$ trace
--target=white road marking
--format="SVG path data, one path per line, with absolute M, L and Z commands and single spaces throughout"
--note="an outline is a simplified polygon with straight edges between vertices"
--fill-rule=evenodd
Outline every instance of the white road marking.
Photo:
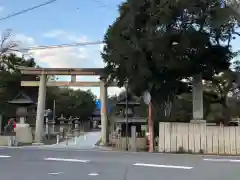
M 90 173 L 87 175 L 92 176 L 96 176 L 100 174 L 96 173 Z
M 202 160 L 206 161 L 219 162 L 240 162 L 240 159 L 204 159 Z
M 4 155 L 0 155 L 0 158 L 10 158 L 11 156 Z
M 47 173 L 50 175 L 56 175 L 63 174 L 63 172 L 57 172 L 53 173 Z
M 153 167 L 164 168 L 168 168 L 183 169 L 187 169 L 188 170 L 193 168 L 194 167 L 186 166 L 181 166 L 167 165 L 153 164 L 138 163 L 134 163 L 136 164 L 133 164 L 133 166 L 137 166 L 148 167 Z
M 22 149 L 26 147 L 16 147 L 12 146 L 14 147 L 8 146 L 10 147 L 6 146 L 0 146 L 1 149 Z
M 75 159 L 71 159 L 57 158 L 44 158 L 44 160 L 49 161 L 56 161 L 71 162 L 79 162 L 84 163 L 89 162 L 89 160 L 85 160 Z

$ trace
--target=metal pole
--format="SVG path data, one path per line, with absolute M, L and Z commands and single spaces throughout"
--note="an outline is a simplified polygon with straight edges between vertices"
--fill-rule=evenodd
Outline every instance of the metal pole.
M 56 102 L 57 101 L 53 100 L 53 105 L 52 118 L 52 130 L 53 134 L 55 131 L 55 121 L 56 123 L 55 119 L 56 115 L 55 116 L 56 112 L 56 109 L 55 111 L 56 107 Z
M 126 112 L 125 116 L 126 120 L 126 151 L 128 151 L 128 83 L 127 81 L 126 88 L 126 105 L 125 110 L 126 108 L 125 112 Z
M 55 123 L 55 119 L 56 109 L 55 111 L 56 107 L 56 101 L 54 99 L 53 104 L 53 120 Z

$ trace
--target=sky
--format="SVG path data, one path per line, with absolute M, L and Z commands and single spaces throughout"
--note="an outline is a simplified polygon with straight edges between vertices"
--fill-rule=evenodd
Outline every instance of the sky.
M 123 0 L 59 0 L 53 3 L 14 17 L 0 21 L 0 32 L 2 32 L 6 29 L 12 29 L 12 39 L 20 41 L 21 48 L 33 46 L 63 44 L 67 43 L 96 41 L 103 40 L 104 35 L 109 25 L 111 25 L 118 15 L 118 6 Z M 95 45 L 93 46 L 87 46 L 56 49 L 40 50 L 32 51 L 26 54 L 35 58 L 38 65 L 42 67 L 63 68 L 100 68 L 104 66 L 100 53 L 104 45 Z M 0 18 L 15 12 L 46 2 L 48 0 L 22 0 L 16 4 L 16 0 L 0 0 Z M 89 76 L 91 77 L 82 76 L 76 78 L 80 81 L 99 81 L 99 77 Z M 115 95 L 122 91 L 122 89 L 115 87 L 109 87 L 108 90 L 109 95 Z M 99 96 L 101 90 L 97 87 L 95 88 L 80 88 L 84 90 L 91 89 L 95 95 Z M 70 80 L 70 77 L 61 77 L 60 80 Z
M 13 33 L 12 39 L 17 40 L 21 42 L 20 46 L 23 48 L 26 47 L 42 45 L 51 45 L 78 42 L 86 42 L 103 40 L 104 35 L 109 25 L 111 25 L 118 15 L 117 6 L 124 0 L 59 0 L 53 3 L 26 13 L 4 20 L 0 21 L 0 32 L 4 31 L 4 29 L 12 29 Z M 102 45 L 96 45 L 92 46 L 88 46 L 65 48 L 59 49 L 39 50 L 30 52 L 29 54 L 36 59 L 37 64 L 42 67 L 63 68 L 100 68 L 104 66 L 100 53 L 103 47 Z M 16 0 L 0 0 L 0 18 L 15 12 L 46 2 L 48 0 L 23 0 L 16 2 Z M 109 96 L 117 94 L 124 90 L 116 87 L 108 87 Z M 83 81 L 99 81 L 98 77 L 92 77 L 77 77 L 78 80 Z M 99 97 L 100 92 L 99 88 L 80 88 L 84 90 L 91 89 L 94 94 Z M 239 50 L 240 46 L 240 41 L 238 37 L 233 43 L 234 50 Z M 70 80 L 70 78 L 62 77 L 61 80 Z

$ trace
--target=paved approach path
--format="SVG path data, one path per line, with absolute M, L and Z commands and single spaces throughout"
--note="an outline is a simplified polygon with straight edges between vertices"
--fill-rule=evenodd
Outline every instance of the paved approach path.
M 85 134 L 76 138 L 69 139 L 68 142 L 64 141 L 58 144 L 51 145 L 47 145 L 41 147 L 43 148 L 45 147 L 48 148 L 63 148 L 80 149 L 91 149 L 95 148 L 95 144 L 100 140 L 101 136 L 101 132 L 89 132 Z
M 154 154 L 146 153 L 132 153 L 97 151 L 90 150 L 74 151 L 65 150 L 59 151 L 51 150 L 29 149 L 10 149 L 4 148 L 0 150 L 0 170 L 1 180 L 67 180 L 89 180 L 93 179 L 100 180 L 165 180 L 225 180 L 239 180 L 240 174 L 240 157 L 215 157 L 205 156 L 207 157 L 188 155 Z

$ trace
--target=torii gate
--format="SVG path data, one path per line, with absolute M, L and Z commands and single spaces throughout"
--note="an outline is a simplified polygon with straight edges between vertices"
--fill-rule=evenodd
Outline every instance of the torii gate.
M 102 144 L 106 145 L 108 138 L 108 120 L 107 111 L 108 107 L 107 100 L 107 87 L 104 81 L 100 80 L 99 82 L 79 82 L 75 79 L 77 75 L 94 76 L 103 76 L 103 68 L 34 68 L 22 67 L 18 67 L 22 74 L 29 75 L 40 75 L 40 81 L 21 81 L 21 86 L 39 86 L 38 98 L 37 109 L 36 128 L 35 133 L 35 143 L 42 143 L 44 118 L 44 114 L 46 95 L 46 86 L 59 86 L 78 87 L 82 86 L 83 87 L 100 87 L 100 98 L 102 106 L 101 107 L 101 126 L 102 124 L 101 132 Z M 63 81 L 58 82 L 54 81 L 47 82 L 47 75 L 67 75 L 71 76 L 71 82 Z M 115 86 L 115 84 L 111 84 L 111 86 Z

